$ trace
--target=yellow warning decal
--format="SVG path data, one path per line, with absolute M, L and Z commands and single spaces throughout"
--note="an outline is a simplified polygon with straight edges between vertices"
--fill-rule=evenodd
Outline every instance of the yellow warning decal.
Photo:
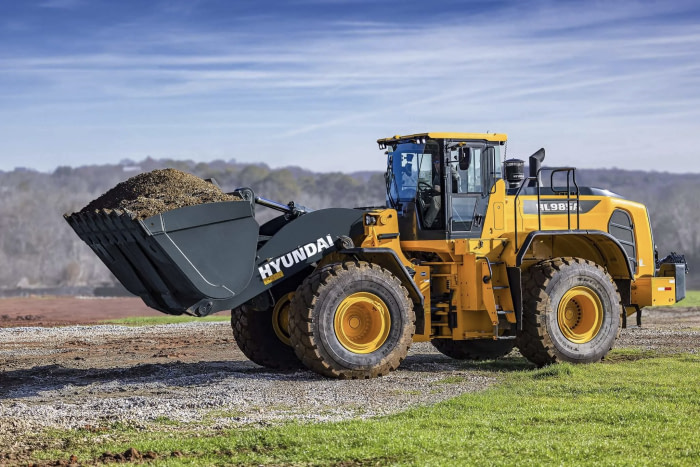
M 267 285 L 283 277 L 284 275 L 282 271 L 280 270 L 274 274 L 264 279 L 263 280 L 264 285 Z

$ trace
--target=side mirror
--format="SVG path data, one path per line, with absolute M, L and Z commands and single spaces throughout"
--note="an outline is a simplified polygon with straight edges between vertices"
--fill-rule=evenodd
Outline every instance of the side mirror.
M 459 170 L 468 170 L 470 166 L 471 161 L 473 152 L 472 148 L 466 147 L 459 147 Z

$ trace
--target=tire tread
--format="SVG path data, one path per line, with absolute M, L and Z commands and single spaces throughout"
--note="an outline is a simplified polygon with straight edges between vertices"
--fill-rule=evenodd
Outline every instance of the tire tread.
M 378 265 L 361 261 L 345 261 L 347 262 L 330 264 L 322 267 L 304 280 L 297 291 L 291 305 L 290 322 L 290 333 L 296 354 L 305 366 L 318 373 L 326 376 L 343 379 L 361 379 L 372 378 L 384 375 L 396 369 L 404 359 L 412 342 L 412 337 L 415 332 L 415 315 L 412 304 L 406 289 L 390 272 Z M 378 364 L 367 370 L 348 369 L 333 361 L 329 361 L 319 349 L 319 343 L 313 331 L 313 313 L 319 297 L 327 287 L 344 275 L 362 274 L 368 270 L 381 277 L 393 285 L 398 290 L 404 305 L 409 311 L 410 330 L 397 345 L 397 351 L 390 353 Z
M 565 268 L 580 265 L 597 269 L 601 275 L 611 281 L 615 291 L 614 304 L 618 302 L 621 312 L 625 312 L 617 287 L 603 267 L 591 261 L 575 257 L 562 257 L 543 261 L 532 266 L 523 276 L 523 328 L 516 340 L 516 344 L 522 355 L 540 367 L 562 361 L 546 329 L 545 316 L 547 312 L 548 296 L 545 291 L 551 280 Z M 617 334 L 612 342 L 619 336 L 622 317 L 620 312 Z M 607 351 L 613 349 L 611 344 Z

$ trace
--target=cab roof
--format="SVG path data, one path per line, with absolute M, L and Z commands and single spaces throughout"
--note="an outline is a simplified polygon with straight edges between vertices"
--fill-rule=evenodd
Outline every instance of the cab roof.
M 425 133 L 420 133 L 402 136 L 398 135 L 377 140 L 377 143 L 382 144 L 389 144 L 401 141 L 419 138 L 439 139 L 462 140 L 476 140 L 496 142 L 504 142 L 508 139 L 506 134 L 490 133 L 463 133 L 441 132 L 429 132 Z

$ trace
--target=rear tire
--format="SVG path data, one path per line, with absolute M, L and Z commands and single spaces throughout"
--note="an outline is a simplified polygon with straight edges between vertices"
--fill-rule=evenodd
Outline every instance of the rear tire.
M 263 310 L 257 310 L 249 304 L 245 304 L 231 311 L 231 323 L 235 340 L 238 346 L 247 358 L 259 365 L 273 369 L 300 369 L 302 365 L 291 346 L 283 342 L 284 334 L 280 334 L 279 327 L 286 327 L 273 322 L 279 313 L 274 313 L 274 308 Z
M 434 339 L 430 341 L 437 350 L 448 357 L 460 360 L 484 360 L 495 359 L 507 355 L 514 348 L 515 344 L 513 340 L 493 340 L 489 339 L 469 340 L 456 341 L 449 339 Z
M 567 257 L 543 262 L 532 266 L 523 276 L 523 329 L 518 336 L 516 344 L 527 359 L 540 366 L 562 361 L 577 363 L 587 363 L 599 361 L 611 350 L 619 333 L 622 313 L 624 309 L 615 283 L 602 267 L 584 259 Z
M 290 318 L 290 329 L 291 341 L 298 357 L 309 369 L 326 376 L 341 378 L 370 378 L 384 375 L 397 368 L 408 352 L 415 329 L 415 313 L 407 291 L 396 277 L 378 265 L 364 262 L 347 262 L 333 264 L 323 267 L 308 277 L 297 290 L 292 300 Z

